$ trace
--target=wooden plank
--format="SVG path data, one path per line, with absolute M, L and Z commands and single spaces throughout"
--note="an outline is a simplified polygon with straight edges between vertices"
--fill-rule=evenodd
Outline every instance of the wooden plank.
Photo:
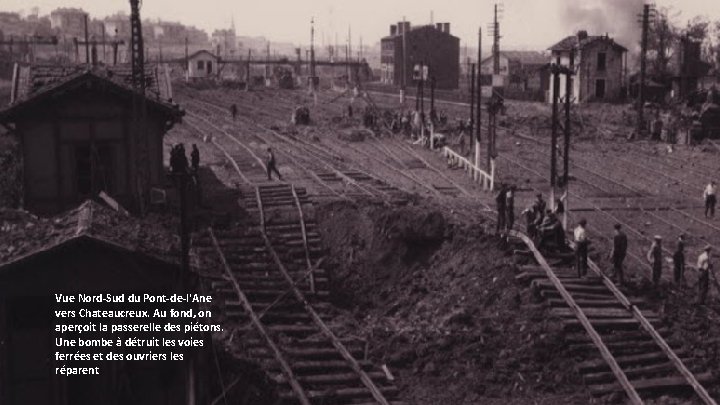
M 590 317 L 624 318 L 632 317 L 632 313 L 626 309 L 610 308 L 583 308 L 583 312 Z M 573 316 L 574 314 L 570 308 L 552 308 L 551 313 L 558 316 Z M 645 315 L 656 319 L 659 316 L 655 313 L 649 312 Z
M 546 273 L 570 308 L 574 311 L 578 319 L 581 323 L 600 352 L 602 357 L 607 363 L 613 372 L 632 403 L 638 405 L 644 404 L 634 388 L 604 343 L 599 335 L 581 309 L 575 302 L 573 298 L 564 287 L 560 281 L 555 275 L 541 254 L 535 247 L 532 241 L 524 234 L 511 230 L 508 234 L 519 238 L 524 241 L 528 248 L 532 250 L 535 256 L 536 261 L 542 266 Z
M 668 377 L 649 379 L 644 379 L 633 381 L 638 390 L 663 389 L 677 388 L 689 385 L 687 381 L 684 377 L 677 376 L 679 377 Z M 589 388 L 592 394 L 597 396 L 620 390 L 620 387 L 616 384 L 608 384 L 602 385 L 590 386 Z M 712 380 L 712 377 L 711 373 L 704 373 L 697 376 L 700 381 L 708 382 Z
M 263 338 L 268 346 L 272 351 L 299 402 L 303 405 L 311 405 L 309 400 L 304 391 L 298 382 L 292 370 L 282 355 L 279 349 L 269 336 L 263 325 L 253 310 L 250 302 L 238 285 L 219 245 L 213 233 L 212 228 L 208 228 L 208 232 L 215 248 L 217 251 L 224 269 L 230 280 L 236 293 L 246 312 L 250 315 L 252 323 L 255 328 Z
M 349 352 L 337 337 L 327 326 L 298 289 L 271 243 L 265 231 L 265 220 L 259 188 L 255 188 L 255 192 L 260 214 L 260 229 L 267 248 L 278 268 L 290 285 L 294 295 L 297 299 L 305 308 L 315 323 L 326 337 L 330 339 L 333 345 L 350 366 L 359 376 L 364 385 L 368 388 L 375 400 L 382 405 L 390 405 L 382 393 L 355 358 Z

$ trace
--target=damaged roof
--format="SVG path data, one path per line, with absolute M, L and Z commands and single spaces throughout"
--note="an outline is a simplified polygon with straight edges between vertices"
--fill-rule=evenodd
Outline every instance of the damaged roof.
M 92 200 L 87 200 L 76 208 L 51 218 L 40 218 L 24 210 L 4 209 L 0 210 L 0 273 L 18 265 L 35 256 L 49 253 L 59 248 L 81 240 L 90 240 L 104 247 L 129 253 L 143 256 L 152 260 L 172 264 L 178 264 L 179 250 L 175 235 L 156 222 L 141 219 L 123 214 Z
M 623 52 L 627 52 L 627 49 L 621 45 L 617 43 L 611 38 L 605 35 L 595 36 L 587 36 L 582 39 L 579 39 L 578 35 L 572 35 L 565 38 L 547 49 L 553 51 L 569 51 L 575 49 L 582 49 L 598 41 L 608 41 L 615 48 Z
M 99 83 L 101 87 L 127 97 L 132 96 L 131 69 L 130 65 L 102 66 L 71 65 L 67 66 L 57 65 L 17 65 L 13 80 L 11 94 L 11 104 L 5 109 L 0 111 L 0 119 L 8 120 L 18 112 L 40 101 L 64 92 L 76 89 L 90 82 Z M 172 90 L 169 77 L 164 71 L 149 65 L 146 68 L 146 92 L 145 96 L 149 107 L 159 110 L 175 118 L 181 117 L 183 113 L 179 106 L 172 102 Z

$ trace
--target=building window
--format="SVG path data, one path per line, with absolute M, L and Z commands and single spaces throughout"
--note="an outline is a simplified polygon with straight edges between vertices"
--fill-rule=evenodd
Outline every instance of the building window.
M 207 61 L 207 73 L 210 74 L 212 73 L 212 63 L 211 61 Z
M 597 56 L 597 70 L 600 71 L 605 71 L 606 69 L 606 53 L 598 53 Z
M 595 85 L 595 94 L 596 98 L 601 99 L 605 97 L 605 80 L 603 79 L 597 79 Z
M 204 61 L 200 60 L 198 61 L 197 62 L 197 69 L 200 70 L 204 70 Z

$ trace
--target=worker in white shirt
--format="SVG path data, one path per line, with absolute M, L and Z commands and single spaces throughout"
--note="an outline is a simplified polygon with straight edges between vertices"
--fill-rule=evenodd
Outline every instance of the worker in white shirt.
M 699 255 L 697 263 L 697 271 L 699 272 L 698 283 L 698 304 L 704 304 L 707 297 L 708 290 L 709 284 L 709 274 L 712 268 L 710 260 L 710 252 L 711 248 L 709 245 L 705 247 L 703 252 Z
M 716 201 L 717 186 L 715 181 L 710 181 L 706 186 L 703 193 L 703 196 L 705 204 L 705 218 L 711 217 L 715 217 L 714 216 Z
M 587 272 L 587 263 L 588 247 L 589 241 L 587 237 L 586 228 L 587 222 L 585 219 L 581 219 L 574 231 L 575 252 L 576 262 L 576 266 L 578 273 L 578 277 L 583 277 Z

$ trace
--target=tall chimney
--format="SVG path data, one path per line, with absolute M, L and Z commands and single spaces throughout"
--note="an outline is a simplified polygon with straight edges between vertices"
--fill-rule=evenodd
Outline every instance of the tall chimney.
M 399 26 L 392 24 L 394 25 L 390 25 L 390 36 L 394 36 L 397 35 L 398 27 Z
M 439 31 L 443 31 L 443 23 L 436 23 L 435 26 L 436 24 L 436 29 Z
M 401 22 L 398 22 L 397 27 L 397 33 L 398 35 L 402 35 L 404 32 L 404 24 L 401 20 Z
M 585 40 L 588 36 L 588 34 L 586 30 L 580 30 L 577 32 L 577 36 L 578 42 Z
M 443 32 L 450 34 L 450 23 L 443 23 Z

